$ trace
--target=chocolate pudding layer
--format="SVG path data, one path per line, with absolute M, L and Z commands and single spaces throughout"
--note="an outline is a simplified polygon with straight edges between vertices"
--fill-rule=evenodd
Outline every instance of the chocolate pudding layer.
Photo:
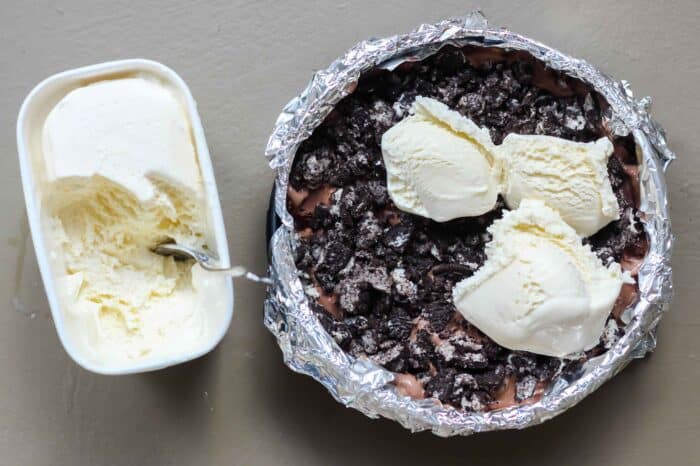
M 479 331 L 456 311 L 451 297 L 454 284 L 472 275 L 485 261 L 484 245 L 491 239 L 486 229 L 503 214 L 503 200 L 488 214 L 440 223 L 398 210 L 388 196 L 380 144 L 383 133 L 406 116 L 416 96 L 435 98 L 489 130 L 496 145 L 509 133 L 548 135 L 587 143 L 608 135 L 601 114 L 608 104 L 583 82 L 549 69 L 524 52 L 474 47 L 457 48 L 449 46 L 422 62 L 404 63 L 393 71 L 375 69 L 363 75 L 353 93 L 344 98 L 298 150 L 290 177 L 288 208 L 297 226 L 296 260 L 313 309 L 322 324 L 343 350 L 358 358 L 367 358 L 398 374 L 394 384 L 402 393 L 415 398 L 433 398 L 461 409 L 481 412 L 536 400 L 556 376 L 575 378 L 583 361 L 607 350 L 624 332 L 619 315 L 636 298 L 636 285 L 624 285 L 598 346 L 572 359 L 560 359 L 504 349 Z M 638 170 L 634 140 L 629 137 L 613 139 L 615 151 L 608 164 L 609 178 L 619 204 L 620 218 L 585 240 L 605 263 L 613 259 L 634 276 L 649 246 L 638 213 L 639 197 Z

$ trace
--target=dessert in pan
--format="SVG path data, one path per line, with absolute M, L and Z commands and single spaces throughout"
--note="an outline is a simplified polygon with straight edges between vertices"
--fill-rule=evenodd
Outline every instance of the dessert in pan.
M 634 138 L 613 136 L 602 116 L 609 104 L 586 83 L 545 66 L 526 52 L 474 46 L 447 46 L 418 62 L 406 62 L 391 70 L 376 68 L 362 75 L 354 91 L 344 98 L 298 149 L 289 178 L 287 208 L 294 218 L 295 261 L 314 314 L 343 351 L 355 357 L 369 360 L 393 372 L 398 392 L 417 399 L 430 398 L 464 411 L 489 411 L 536 401 L 556 377 L 575 379 L 585 361 L 608 350 L 625 332 L 620 313 L 636 298 L 638 268 L 648 250 L 648 239 L 640 220 L 638 163 Z

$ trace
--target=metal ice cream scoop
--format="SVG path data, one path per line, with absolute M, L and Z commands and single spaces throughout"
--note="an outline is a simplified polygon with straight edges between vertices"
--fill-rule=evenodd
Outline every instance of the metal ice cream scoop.
M 217 265 L 217 259 L 209 253 L 193 248 L 172 242 L 165 242 L 157 245 L 151 250 L 155 253 L 164 256 L 172 256 L 176 259 L 184 260 L 191 259 L 195 260 L 204 270 L 226 274 L 234 278 L 242 277 L 255 282 L 270 284 L 273 282 L 267 277 L 261 277 L 248 271 L 243 266 L 221 267 Z

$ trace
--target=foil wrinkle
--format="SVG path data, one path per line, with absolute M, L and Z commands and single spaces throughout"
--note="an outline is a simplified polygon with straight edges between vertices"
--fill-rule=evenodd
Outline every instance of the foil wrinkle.
M 572 407 L 624 368 L 633 359 L 643 357 L 656 346 L 655 330 L 672 297 L 670 258 L 673 240 L 664 172 L 675 156 L 668 146 L 664 130 L 649 114 L 650 98 L 636 99 L 628 83 L 606 76 L 584 60 L 574 58 L 538 42 L 504 29 L 491 27 L 483 15 L 477 11 L 465 16 L 422 26 L 407 34 L 360 42 L 326 69 L 316 73 L 305 90 L 286 105 L 276 122 L 265 152 L 271 167 L 276 170 L 275 209 L 283 224 L 271 237 L 270 276 L 274 282 L 268 289 L 264 307 L 264 323 L 276 338 L 286 363 L 292 370 L 311 376 L 323 385 L 336 400 L 373 418 L 381 416 L 395 420 L 411 431 L 430 430 L 438 436 L 467 435 L 484 431 L 523 428 L 543 422 Z M 539 401 L 532 404 L 479 413 L 464 412 L 431 399 L 417 400 L 399 395 L 391 383 L 394 377 L 391 372 L 366 360 L 356 359 L 344 353 L 327 333 L 312 312 L 294 261 L 294 238 L 293 219 L 285 207 L 288 180 L 296 149 L 327 116 L 339 100 L 353 91 L 361 74 L 376 66 L 392 69 L 405 61 L 421 60 L 448 44 L 506 48 L 526 51 L 549 66 L 588 83 L 611 104 L 605 122 L 614 135 L 632 134 L 638 146 L 643 222 L 651 244 L 638 276 L 639 297 L 625 312 L 626 332 L 608 352 L 586 362 L 577 380 L 556 379 Z

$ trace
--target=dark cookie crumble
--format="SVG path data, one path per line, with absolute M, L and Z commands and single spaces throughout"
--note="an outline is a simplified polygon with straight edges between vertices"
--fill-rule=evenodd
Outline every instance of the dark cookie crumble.
M 298 229 L 295 264 L 303 273 L 313 308 L 324 327 L 343 350 L 356 357 L 368 358 L 393 372 L 411 374 L 423 386 L 425 395 L 462 409 L 476 411 L 494 408 L 508 386 L 516 403 L 534 399 L 557 376 L 574 378 L 583 361 L 610 348 L 624 330 L 611 315 L 599 345 L 572 361 L 508 350 L 496 344 L 461 317 L 452 303 L 452 288 L 457 282 L 472 275 L 485 261 L 484 247 L 491 237 L 485 229 L 501 216 L 505 207 L 501 197 L 493 210 L 481 216 L 440 223 L 398 210 L 388 196 L 380 143 L 384 132 L 407 115 L 416 96 L 432 97 L 487 128 L 498 145 L 508 133 L 551 135 L 585 143 L 607 135 L 601 115 L 607 104 L 597 93 L 578 80 L 548 69 L 524 52 L 449 46 L 421 62 L 403 64 L 393 71 L 375 69 L 362 76 L 355 91 L 339 102 L 330 115 L 298 149 L 290 177 L 290 188 L 305 195 L 327 188 L 330 197 L 304 210 L 290 200 L 288 206 Z M 620 206 L 620 218 L 586 240 L 603 261 L 623 261 L 625 257 L 644 257 L 647 242 L 638 214 L 635 144 L 630 137 L 614 139 L 615 152 L 608 165 L 610 180 Z

